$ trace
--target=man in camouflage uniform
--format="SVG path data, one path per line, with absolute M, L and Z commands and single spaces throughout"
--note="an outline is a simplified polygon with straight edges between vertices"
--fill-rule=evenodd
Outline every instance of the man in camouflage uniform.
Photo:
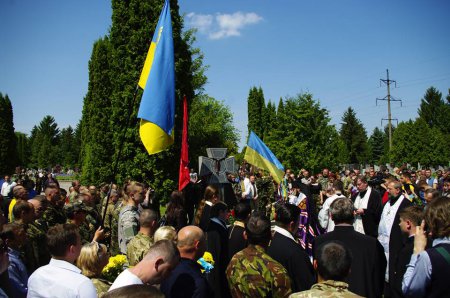
M 58 204 L 61 198 L 60 195 L 60 189 L 56 186 L 48 186 L 45 190 L 45 195 L 48 202 L 48 206 L 43 215 L 43 219 L 47 224 L 48 228 L 49 228 L 58 224 L 62 224 L 66 223 L 67 219 L 62 209 L 59 204 Z
M 245 234 L 249 244 L 248 247 L 235 254 L 229 264 L 226 271 L 229 286 L 233 297 L 287 297 L 291 292 L 291 284 L 290 279 L 285 268 L 279 263 L 266 254 L 266 249 L 271 239 L 271 227 L 270 220 L 264 215 L 258 212 L 254 212 L 249 219 L 245 227 Z
M 343 297 L 341 298 L 362 297 L 353 293 L 348 290 L 348 284 L 344 282 L 350 271 L 352 259 L 349 250 L 339 243 L 331 241 L 320 246 L 315 259 L 313 265 L 318 274 L 318 283 L 312 286 L 310 290 L 295 293 L 289 296 L 291 298 L 302 298 L 325 297 Z
M 95 232 L 100 225 L 101 223 L 101 216 L 99 212 L 95 203 L 95 199 L 92 195 L 91 191 L 86 189 L 80 191 L 80 193 L 76 198 L 77 201 L 80 201 L 84 203 L 86 211 L 86 223 L 90 234 L 94 236 Z
M 26 266 L 30 274 L 40 267 L 48 264 L 50 260 L 50 254 L 47 248 L 47 242 L 46 237 L 47 227 L 42 220 L 43 213 L 47 207 L 48 202 L 44 196 L 37 196 L 29 201 L 34 207 L 34 221 L 29 224 L 26 231 L 28 240 L 26 246 L 29 246 L 31 251 L 31 257 L 28 261 L 29 265 Z
M 119 215 L 118 229 L 118 233 L 119 249 L 122 254 L 126 254 L 128 242 L 138 233 L 139 227 L 139 215 L 138 206 L 144 201 L 146 193 L 143 184 L 136 182 L 130 182 L 126 188 L 126 192 L 128 199 L 125 207 L 122 208 Z
M 86 221 L 87 208 L 84 203 L 79 201 L 75 201 L 72 203 L 66 204 L 64 208 L 67 218 L 67 223 L 75 224 L 78 228 L 81 239 L 83 245 L 92 241 L 93 237 L 90 232 L 88 224 Z
M 139 219 L 140 229 L 137 235 L 131 239 L 127 246 L 127 256 L 128 262 L 130 266 L 134 266 L 141 261 L 153 243 L 153 236 L 158 226 L 157 216 L 156 212 L 150 209 L 144 209 L 141 213 Z

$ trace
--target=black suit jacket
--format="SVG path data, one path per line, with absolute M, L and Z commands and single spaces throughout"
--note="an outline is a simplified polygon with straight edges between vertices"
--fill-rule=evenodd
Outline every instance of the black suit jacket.
M 297 292 L 310 289 L 315 282 L 315 275 L 314 270 L 308 255 L 297 242 L 279 233 L 275 232 L 267 250 L 267 254 L 284 266 L 292 282 L 292 292 Z
M 210 220 L 207 231 L 207 251 L 211 253 L 215 262 L 214 268 L 207 276 L 208 281 L 213 289 L 215 293 L 215 297 L 230 297 L 230 293 L 228 288 L 228 284 L 225 271 L 230 259 L 228 255 L 228 231 L 226 228 L 212 220 Z
M 392 297 L 403 297 L 402 288 L 402 280 L 405 273 L 407 264 L 409 264 L 414 247 L 414 237 L 408 237 L 404 246 L 399 252 L 396 259 L 392 260 L 394 264 L 395 271 L 393 273 L 392 289 L 391 293 Z
M 230 259 L 238 252 L 247 247 L 247 242 L 244 238 L 243 233 L 245 230 L 245 228 L 237 225 L 234 225 L 228 228 L 229 237 L 228 238 L 228 255 Z
M 316 237 L 314 247 L 314 252 L 323 244 L 328 242 L 337 240 L 341 242 L 349 249 L 352 254 L 352 260 L 351 271 L 347 279 L 350 291 L 359 295 L 366 297 L 381 297 L 383 292 L 384 278 L 386 266 L 386 260 L 383 248 L 377 239 L 368 236 L 355 231 L 353 226 L 344 226 L 336 225 L 334 231 Z
M 371 193 L 369 197 L 367 208 L 361 216 L 365 234 L 376 238 L 378 235 L 378 227 L 380 220 L 382 212 L 382 202 L 381 197 L 379 192 L 372 188 Z M 354 203 L 358 194 L 355 194 L 352 198 L 352 200 Z
M 405 245 L 407 241 L 408 236 L 402 232 L 399 225 L 400 221 L 399 213 L 403 209 L 412 205 L 412 203 L 406 198 L 404 198 L 399 207 L 395 216 L 393 224 L 391 230 L 389 242 L 389 282 L 392 288 L 393 283 L 395 280 L 394 274 L 395 270 L 395 264 L 399 254 L 401 250 Z M 390 204 L 389 200 L 386 204 Z

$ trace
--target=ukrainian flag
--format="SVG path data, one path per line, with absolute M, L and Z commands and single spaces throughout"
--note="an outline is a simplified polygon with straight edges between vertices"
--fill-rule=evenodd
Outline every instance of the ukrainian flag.
M 255 133 L 251 130 L 244 158 L 247 162 L 258 167 L 269 171 L 272 175 L 275 181 L 278 183 L 283 179 L 284 173 L 284 168 L 282 165 L 271 151 Z
M 140 125 L 140 137 L 145 147 L 149 154 L 154 154 L 162 151 L 174 143 L 174 125 L 175 103 L 175 78 L 174 53 L 171 18 L 169 1 L 166 0 L 155 30 L 140 78 L 138 85 L 144 89 L 137 118 L 141 118 Z

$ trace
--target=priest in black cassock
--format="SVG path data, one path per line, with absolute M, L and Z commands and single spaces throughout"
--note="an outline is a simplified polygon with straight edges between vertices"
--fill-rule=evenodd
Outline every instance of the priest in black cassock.
M 292 293 L 311 289 L 309 288 L 316 282 L 314 270 L 310 258 L 293 236 L 298 228 L 298 222 L 300 213 L 300 209 L 294 205 L 286 203 L 287 204 L 279 204 L 276 209 L 276 222 L 272 239 L 269 245 L 267 252 L 272 258 L 282 264 L 287 271 L 292 283 Z
M 376 238 L 378 235 L 378 227 L 383 207 L 380 193 L 373 188 L 368 185 L 367 179 L 363 176 L 359 176 L 356 181 L 356 185 L 359 192 L 352 197 L 352 201 L 354 202 L 355 214 L 356 214 L 355 218 L 354 225 L 355 230 L 366 235 L 371 236 Z
M 332 241 L 339 241 L 351 251 L 353 258 L 350 273 L 346 281 L 349 285 L 349 291 L 365 297 L 381 297 L 383 292 L 385 268 L 386 268 L 386 260 L 383 248 L 377 239 L 365 235 L 355 231 L 353 226 L 354 216 L 353 203 L 350 199 L 344 198 L 338 198 L 330 206 L 331 219 L 335 222 L 335 227 L 334 231 L 319 236 L 315 239 L 314 248 L 315 252 L 322 244 Z

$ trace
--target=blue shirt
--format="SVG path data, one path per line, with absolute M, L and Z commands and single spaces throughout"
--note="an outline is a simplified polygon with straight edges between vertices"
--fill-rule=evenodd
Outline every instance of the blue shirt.
M 405 295 L 409 297 L 424 297 L 426 293 L 426 290 L 429 285 L 431 281 L 431 277 L 432 271 L 431 261 L 427 252 L 423 251 L 418 254 L 413 254 L 405 272 L 402 283 L 402 290 Z M 442 243 L 450 244 L 450 237 L 446 237 L 444 238 L 438 238 L 433 241 L 433 247 Z
M 24 264 L 20 258 L 20 252 L 8 247 L 9 264 L 8 271 L 12 294 L 13 297 L 26 297 L 28 289 L 27 287 L 28 279 L 28 274 L 26 268 Z

